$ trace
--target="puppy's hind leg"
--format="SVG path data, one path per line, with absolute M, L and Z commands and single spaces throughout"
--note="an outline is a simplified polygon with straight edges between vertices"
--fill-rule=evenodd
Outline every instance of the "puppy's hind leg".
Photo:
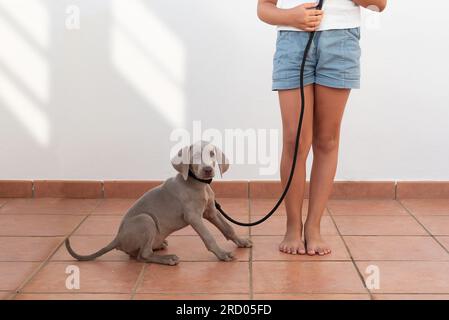
M 158 255 L 154 254 L 152 247 L 153 238 L 147 242 L 147 243 L 140 251 L 138 256 L 138 260 L 144 262 L 155 263 L 169 265 L 173 266 L 178 264 L 179 262 L 179 258 L 175 255 Z
M 163 240 L 162 244 L 159 244 L 161 245 L 155 248 L 152 249 L 155 251 L 157 251 L 166 249 L 168 245 L 168 241 L 167 240 Z
M 158 255 L 154 254 L 153 245 L 154 240 L 157 234 L 157 227 L 155 222 L 150 216 L 146 216 L 142 217 L 146 222 L 145 235 L 143 239 L 144 240 L 140 248 L 137 258 L 138 261 L 154 263 L 169 265 L 177 265 L 179 262 L 179 258 L 175 255 Z

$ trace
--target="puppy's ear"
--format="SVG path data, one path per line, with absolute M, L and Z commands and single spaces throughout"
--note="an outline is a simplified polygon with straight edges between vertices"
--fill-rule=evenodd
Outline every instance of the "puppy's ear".
M 215 147 L 215 151 L 216 157 L 221 177 L 229 168 L 229 161 L 228 159 L 222 151 L 217 147 Z
M 185 181 L 188 177 L 188 173 L 190 165 L 191 156 L 190 154 L 191 148 L 190 146 L 186 146 L 178 151 L 178 152 L 171 160 L 172 166 L 181 174 Z

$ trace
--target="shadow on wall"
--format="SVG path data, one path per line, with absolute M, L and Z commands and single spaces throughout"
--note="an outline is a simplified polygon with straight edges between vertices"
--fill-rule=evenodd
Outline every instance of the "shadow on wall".
M 202 0 L 189 1 L 109 0 L 0 0 L 0 37 L 5 46 L 0 52 L 0 125 L 2 129 L 0 147 L 9 156 L 0 160 L 5 169 L 0 178 L 93 179 L 104 178 L 157 179 L 164 178 L 172 172 L 168 162 L 170 149 L 174 143 L 168 140 L 173 128 L 182 127 L 190 130 L 193 120 L 202 119 L 205 126 L 221 129 L 234 126 L 223 119 L 218 126 L 217 121 L 230 112 L 238 112 L 241 107 L 236 97 L 249 96 L 244 87 L 236 88 L 234 75 L 238 72 L 248 73 L 255 72 L 250 65 L 242 71 L 241 59 L 257 59 L 256 48 L 235 51 L 252 31 L 239 32 L 240 26 L 233 17 L 242 8 L 236 4 L 223 7 L 217 2 Z M 80 30 L 68 30 L 65 25 L 70 5 L 80 9 Z M 151 163 L 158 163 L 159 169 L 152 168 Z M 232 54 L 242 57 L 229 59 Z M 260 86 L 269 83 L 268 77 Z M 213 81 L 220 77 L 219 85 Z

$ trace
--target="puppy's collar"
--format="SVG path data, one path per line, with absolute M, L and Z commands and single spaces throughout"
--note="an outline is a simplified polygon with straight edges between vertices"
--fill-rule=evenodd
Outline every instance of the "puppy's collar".
M 210 178 L 212 179 L 202 179 L 198 178 L 189 168 L 188 175 L 189 177 L 193 178 L 193 179 L 203 183 L 210 184 L 211 184 L 212 180 L 214 179 Z

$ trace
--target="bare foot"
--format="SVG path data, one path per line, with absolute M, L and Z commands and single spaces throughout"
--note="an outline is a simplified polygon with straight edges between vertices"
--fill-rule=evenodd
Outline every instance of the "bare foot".
M 280 244 L 279 246 L 279 250 L 284 253 L 291 254 L 298 254 L 302 255 L 306 254 L 306 252 L 304 244 L 301 238 L 301 233 L 303 232 L 298 232 L 298 230 L 291 231 L 287 230 L 286 235 L 285 235 L 283 240 Z
M 320 228 L 312 227 L 308 227 L 306 223 L 304 235 L 306 247 L 307 249 L 307 254 L 312 256 L 316 254 L 323 256 L 331 253 L 331 250 L 329 246 L 322 239 L 320 232 Z

